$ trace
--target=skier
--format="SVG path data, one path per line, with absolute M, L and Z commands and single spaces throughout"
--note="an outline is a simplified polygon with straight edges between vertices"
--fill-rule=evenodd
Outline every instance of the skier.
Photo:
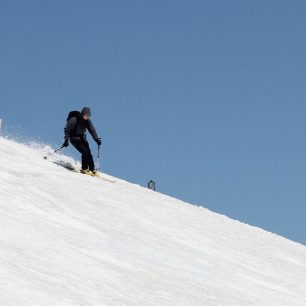
M 62 147 L 69 147 L 69 140 L 74 147 L 82 154 L 82 166 L 81 173 L 96 176 L 98 175 L 97 170 L 96 172 L 95 167 L 88 141 L 86 139 L 86 129 L 89 132 L 95 141 L 100 147 L 101 143 L 101 138 L 99 138 L 90 118 L 91 116 L 91 109 L 88 107 L 84 107 L 81 112 L 75 111 L 69 113 L 67 120 L 67 124 L 64 130 L 65 132 L 65 140 Z

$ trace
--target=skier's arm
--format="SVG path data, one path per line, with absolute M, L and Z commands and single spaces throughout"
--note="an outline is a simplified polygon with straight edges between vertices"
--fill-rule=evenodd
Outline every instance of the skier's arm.
M 99 140 L 99 138 L 95 129 L 95 128 L 92 123 L 91 120 L 88 120 L 87 128 L 89 132 L 95 141 L 97 141 L 98 138 Z
M 70 137 L 70 133 L 76 128 L 77 120 L 77 118 L 73 117 L 67 122 L 67 124 L 64 130 L 65 136 L 64 138 L 66 140 L 64 141 L 68 141 Z

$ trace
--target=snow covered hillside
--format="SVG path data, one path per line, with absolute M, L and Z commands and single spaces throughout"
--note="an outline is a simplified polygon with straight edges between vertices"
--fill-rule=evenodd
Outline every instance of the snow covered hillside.
M 152 305 L 191 306 L 195 305 L 250 306 L 254 305 L 267 306 L 306 306 L 306 247 L 260 229 L 246 225 L 223 216 L 121 180 L 111 182 L 68 171 L 42 158 L 44 154 L 43 149 L 29 147 L 0 137 L 0 306 L 107 306 L 111 305 L 141 306 Z

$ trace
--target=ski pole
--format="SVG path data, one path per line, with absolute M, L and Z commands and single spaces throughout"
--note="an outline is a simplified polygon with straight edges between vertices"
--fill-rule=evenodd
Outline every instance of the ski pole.
M 63 146 L 61 146 L 61 147 L 55 150 L 52 154 L 53 154 L 59 151 L 65 147 Z
M 97 167 L 96 167 L 98 172 L 99 170 L 100 172 L 100 145 L 98 145 L 98 149 L 97 160 Z
M 45 156 L 44 155 L 44 159 L 47 159 L 48 157 L 48 156 L 52 155 L 61 150 L 65 147 L 63 146 L 61 146 L 61 147 L 57 149 L 53 152 L 49 153 L 51 152 L 47 153 L 49 155 Z

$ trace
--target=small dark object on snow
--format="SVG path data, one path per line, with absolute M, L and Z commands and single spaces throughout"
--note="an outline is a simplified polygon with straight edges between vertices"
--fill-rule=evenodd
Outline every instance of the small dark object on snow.
M 152 180 L 151 179 L 148 183 L 148 188 L 154 191 L 156 191 L 156 185 L 154 181 Z

